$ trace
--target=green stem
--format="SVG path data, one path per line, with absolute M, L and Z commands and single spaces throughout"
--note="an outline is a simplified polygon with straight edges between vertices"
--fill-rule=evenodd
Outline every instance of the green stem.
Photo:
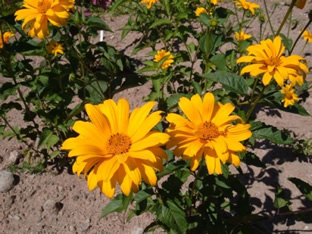
M 274 9 L 272 11 L 270 16 L 266 16 L 268 17 L 268 19 L 264 27 L 263 32 L 264 33 L 265 33 L 267 26 L 269 22 L 269 18 L 270 20 L 271 18 L 274 14 L 276 9 L 277 9 L 277 5 L 275 3 L 274 5 Z M 273 34 L 274 36 L 274 33 Z
M 280 33 L 287 20 L 291 13 L 293 8 L 295 5 L 297 0 L 292 0 L 292 1 L 289 7 L 287 12 L 286 13 L 282 22 L 275 35 L 276 36 L 278 36 Z
M 303 33 L 308 27 L 311 23 L 312 21 L 312 20 L 309 20 L 305 27 L 304 28 L 298 36 L 295 41 L 290 52 L 289 51 L 289 55 L 291 55 L 295 47 Z
M 300 55 L 302 55 L 303 52 L 308 42 L 308 41 L 307 39 L 304 45 L 299 54 Z
M 269 24 L 273 35 L 275 35 L 274 29 L 271 22 L 270 17 L 267 6 L 266 1 L 267 0 L 263 0 L 265 8 L 266 13 L 268 20 L 268 22 Z
M 292 11 L 289 17 L 289 21 L 287 34 L 287 38 L 289 38 L 290 31 L 292 20 Z
M 246 122 L 248 122 L 255 108 L 261 99 L 267 86 L 264 86 L 261 91 L 259 95 L 252 105 L 251 106 L 248 111 L 246 117 Z

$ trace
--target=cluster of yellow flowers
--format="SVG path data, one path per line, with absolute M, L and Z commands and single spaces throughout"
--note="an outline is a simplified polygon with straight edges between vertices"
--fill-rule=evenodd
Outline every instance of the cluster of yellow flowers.
M 222 174 L 221 164 L 228 161 L 236 166 L 240 165 L 240 160 L 236 153 L 247 150 L 240 142 L 251 137 L 250 125 L 245 123 L 236 115 L 230 115 L 234 109 L 233 105 L 229 103 L 225 104 L 215 103 L 215 99 L 212 93 L 207 93 L 203 99 L 197 94 L 190 99 L 180 98 L 179 106 L 187 118 L 177 114 L 171 113 L 166 118 L 170 125 L 167 132 L 163 133 L 152 129 L 162 120 L 162 111 L 158 111 L 148 114 L 157 102 L 149 102 L 139 108 L 134 109 L 131 114 L 127 99 L 121 99 L 116 103 L 112 100 L 105 100 L 102 104 L 96 105 L 87 104 L 85 107 L 91 122 L 76 121 L 73 128 L 80 136 L 68 139 L 62 144 L 62 149 L 70 150 L 69 157 L 77 157 L 72 169 L 79 176 L 82 172 L 87 179 L 89 189 L 93 190 L 96 186 L 100 187 L 103 193 L 110 198 L 114 196 L 116 186 L 118 182 L 123 193 L 128 196 L 131 191 L 137 192 L 142 180 L 155 187 L 157 180 L 155 170 L 159 171 L 163 170 L 163 160 L 167 160 L 167 154 L 161 147 L 166 145 L 168 149 L 175 147 L 174 154 L 191 160 L 191 170 L 195 170 L 204 156 L 209 174 Z M 233 125 L 233 121 L 241 122 Z
M 298 97 L 292 92 L 292 88 L 297 84 L 302 85 L 307 72 L 309 71 L 307 66 L 302 61 L 306 60 L 298 55 L 283 56 L 286 47 L 282 44 L 282 40 L 280 36 L 276 36 L 273 41 L 269 39 L 261 41 L 260 44 L 251 45 L 247 48 L 248 54 L 247 56 L 243 56 L 237 60 L 237 63 L 252 63 L 246 66 L 241 70 L 241 74 L 249 73 L 255 77 L 259 75 L 264 73 L 262 80 L 263 84 L 267 86 L 273 77 L 279 86 L 282 87 L 285 85 L 285 81 L 289 81 L 292 86 L 286 86 L 281 93 L 285 94 L 285 99 L 283 100 L 285 108 L 295 102 L 289 102 L 289 100 L 298 100 Z
M 157 51 L 157 53 L 154 57 L 154 62 L 159 62 L 163 59 L 166 58 L 164 62 L 162 64 L 162 69 L 166 69 L 174 62 L 174 58 L 169 51 L 161 50 L 159 51 Z

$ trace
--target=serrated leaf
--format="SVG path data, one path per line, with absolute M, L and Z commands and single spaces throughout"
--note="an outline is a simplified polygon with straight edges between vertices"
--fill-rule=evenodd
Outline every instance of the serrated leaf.
M 145 200 L 150 197 L 151 197 L 151 194 L 148 193 L 143 190 L 139 191 L 139 192 L 135 194 L 134 199 L 137 203 L 139 203 L 144 200 Z
M 293 177 L 287 179 L 296 185 L 296 186 L 305 197 L 312 201 L 312 186 L 309 184 L 297 178 Z
M 123 194 L 119 194 L 113 198 L 110 202 L 103 210 L 100 218 L 102 218 L 106 216 L 111 213 L 116 212 L 120 212 L 126 210 L 131 201 L 132 197 L 132 194 L 128 195 L 130 196 L 126 196 Z
M 52 131 L 48 129 L 44 129 L 40 136 L 39 141 L 38 147 L 41 148 L 45 146 L 48 150 L 49 149 L 59 141 L 59 140 L 58 136 L 54 135 Z
M 245 79 L 241 76 L 227 72 L 223 71 L 219 71 L 221 72 L 209 73 L 203 74 L 202 77 L 212 80 L 212 81 L 220 83 L 225 89 L 241 94 L 248 94 L 248 86 Z
M 294 143 L 294 139 L 289 135 L 287 133 L 283 132 L 275 127 L 269 125 L 265 125 L 264 123 L 258 121 L 253 123 L 252 124 L 251 130 L 253 134 L 252 137 L 252 138 L 259 139 L 266 139 L 274 143 L 279 144 L 290 144 Z
M 168 206 L 162 205 L 161 208 L 161 213 L 159 213 L 157 218 L 163 223 L 165 224 L 171 229 L 177 233 L 186 233 L 187 227 L 187 223 L 184 211 L 179 207 L 172 201 L 170 201 L 170 200 L 166 202 Z
M 160 19 L 155 21 L 149 28 L 151 29 L 161 25 L 168 24 L 169 24 L 170 26 L 171 22 L 169 19 L 163 18 L 165 19 Z

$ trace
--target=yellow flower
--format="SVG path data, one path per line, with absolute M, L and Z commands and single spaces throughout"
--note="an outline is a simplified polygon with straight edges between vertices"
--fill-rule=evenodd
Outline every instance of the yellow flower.
M 224 0 L 210 0 L 210 4 L 211 3 L 215 5 L 216 5 L 220 2 Z
M 298 96 L 294 93 L 294 90 L 292 85 L 291 84 L 284 86 L 280 92 L 285 96 L 283 100 L 281 101 L 284 102 L 284 106 L 285 108 L 289 106 L 290 105 L 294 105 L 295 102 L 299 100 Z
M 48 54 L 49 53 L 53 53 L 55 57 L 56 55 L 57 57 L 58 52 L 60 54 L 64 54 L 64 49 L 62 45 L 62 44 L 55 42 L 57 41 L 51 40 L 47 47 Z
M 174 62 L 174 58 L 169 51 L 167 52 L 164 50 L 159 50 L 161 51 L 157 51 L 157 53 L 154 57 L 154 62 L 158 62 L 160 61 L 167 56 L 169 57 L 164 61 L 162 65 L 162 69 L 166 69 Z
M 201 7 L 197 7 L 196 12 L 195 10 L 195 15 L 198 16 L 200 16 L 201 13 L 207 13 L 207 10 L 205 8 Z
M 265 86 L 269 84 L 272 78 L 272 76 L 281 88 L 284 84 L 285 79 L 291 79 L 290 76 L 301 76 L 305 77 L 308 71 L 308 67 L 300 61 L 305 59 L 298 55 L 292 55 L 287 57 L 282 55 L 285 49 L 282 43 L 281 37 L 277 36 L 273 41 L 269 39 L 261 41 L 260 44 L 252 45 L 247 48 L 248 55 L 242 57 L 237 60 L 237 63 L 251 63 L 251 65 L 247 65 L 241 70 L 241 74 L 249 73 L 253 76 L 257 76 L 263 73 L 262 81 Z
M 297 0 L 296 5 L 297 8 L 302 9 L 303 9 L 306 3 L 306 0 Z
M 167 155 L 161 146 L 165 144 L 169 138 L 168 134 L 159 132 L 151 129 L 162 119 L 161 111 L 157 111 L 149 115 L 156 102 L 149 102 L 140 108 L 136 108 L 130 115 L 128 100 L 120 98 L 117 104 L 113 100 L 109 99 L 98 105 L 86 104 L 86 110 L 91 122 L 76 121 L 72 129 L 79 134 L 79 136 L 67 139 L 62 145 L 62 149 L 70 150 L 68 157 L 76 157 L 76 161 L 73 165 L 73 172 L 79 176 L 82 172 L 87 179 L 89 190 L 93 190 L 98 185 L 104 194 L 110 198 L 112 198 L 115 192 L 116 183 L 118 182 L 122 191 L 125 195 L 129 195 L 131 191 L 137 192 L 142 179 L 150 185 L 155 186 L 157 181 L 155 170 L 161 171 L 163 168 L 162 159 L 167 159 Z
M 29 37 L 34 37 L 36 36 L 42 39 L 49 34 L 48 29 L 48 21 L 55 26 L 62 26 L 66 24 L 66 19 L 70 17 L 69 10 L 74 7 L 75 0 L 24 0 L 24 4 L 22 6 L 26 9 L 22 9 L 15 12 L 15 16 L 16 16 L 15 20 L 24 20 L 22 27 L 25 32 L 28 32 Z
M 146 3 L 147 5 L 146 6 L 148 9 L 151 8 L 152 5 L 157 3 L 158 0 L 141 0 L 142 3 Z
M 184 113 L 187 119 L 177 114 L 169 113 L 166 119 L 170 124 L 167 131 L 170 136 L 170 140 L 167 145 L 167 148 L 175 147 L 174 152 L 175 156 L 183 156 L 183 159 L 191 159 L 191 170 L 196 170 L 203 156 L 204 156 L 209 174 L 222 174 L 221 163 L 228 161 L 238 167 L 241 161 L 235 152 L 244 152 L 247 148 L 239 142 L 245 140 L 251 137 L 250 124 L 244 124 L 239 116 L 235 115 L 230 115 L 235 108 L 232 104 L 228 103 L 227 104 L 215 103 L 215 99 L 213 93 L 207 93 L 203 99 L 197 94 L 190 99 L 182 97 L 178 104 L 180 108 Z M 231 123 L 237 120 L 241 122 L 236 124 Z
M 243 8 L 244 10 L 248 10 L 253 14 L 255 14 L 255 8 L 260 8 L 260 6 L 258 4 L 249 2 L 245 0 L 235 0 L 235 2 L 238 7 L 239 8 Z
M 312 33 L 308 32 L 310 31 L 305 30 L 302 35 L 304 39 L 305 40 L 307 40 L 310 44 L 312 41 Z
M 251 35 L 244 32 L 245 31 L 241 31 L 239 32 L 235 32 L 235 38 L 239 41 L 243 41 L 248 39 L 252 37 Z
M 0 31 L 0 49 L 3 48 L 5 42 L 6 45 L 8 43 L 10 38 L 14 36 L 15 36 L 15 34 L 10 32 L 5 32 L 3 35 L 3 37 Z

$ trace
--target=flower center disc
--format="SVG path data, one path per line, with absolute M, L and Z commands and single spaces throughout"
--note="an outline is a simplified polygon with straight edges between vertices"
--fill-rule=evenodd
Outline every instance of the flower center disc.
M 114 155 L 118 154 L 122 154 L 128 152 L 130 148 L 131 144 L 131 140 L 128 136 L 117 133 L 117 134 L 111 136 L 108 142 L 107 149 L 108 147 L 108 151 Z
M 196 133 L 195 133 L 200 139 L 205 140 L 210 140 L 214 138 L 216 138 L 221 134 L 218 129 L 213 123 L 209 122 L 205 122 L 201 124 L 200 124 Z
M 278 66 L 280 63 L 280 59 L 278 58 L 270 58 L 266 60 L 266 64 L 269 66 Z
M 46 13 L 48 10 L 49 9 L 51 8 L 51 4 L 50 0 L 39 0 L 38 3 L 37 8 L 38 6 L 37 10 L 38 8 L 39 13 Z

